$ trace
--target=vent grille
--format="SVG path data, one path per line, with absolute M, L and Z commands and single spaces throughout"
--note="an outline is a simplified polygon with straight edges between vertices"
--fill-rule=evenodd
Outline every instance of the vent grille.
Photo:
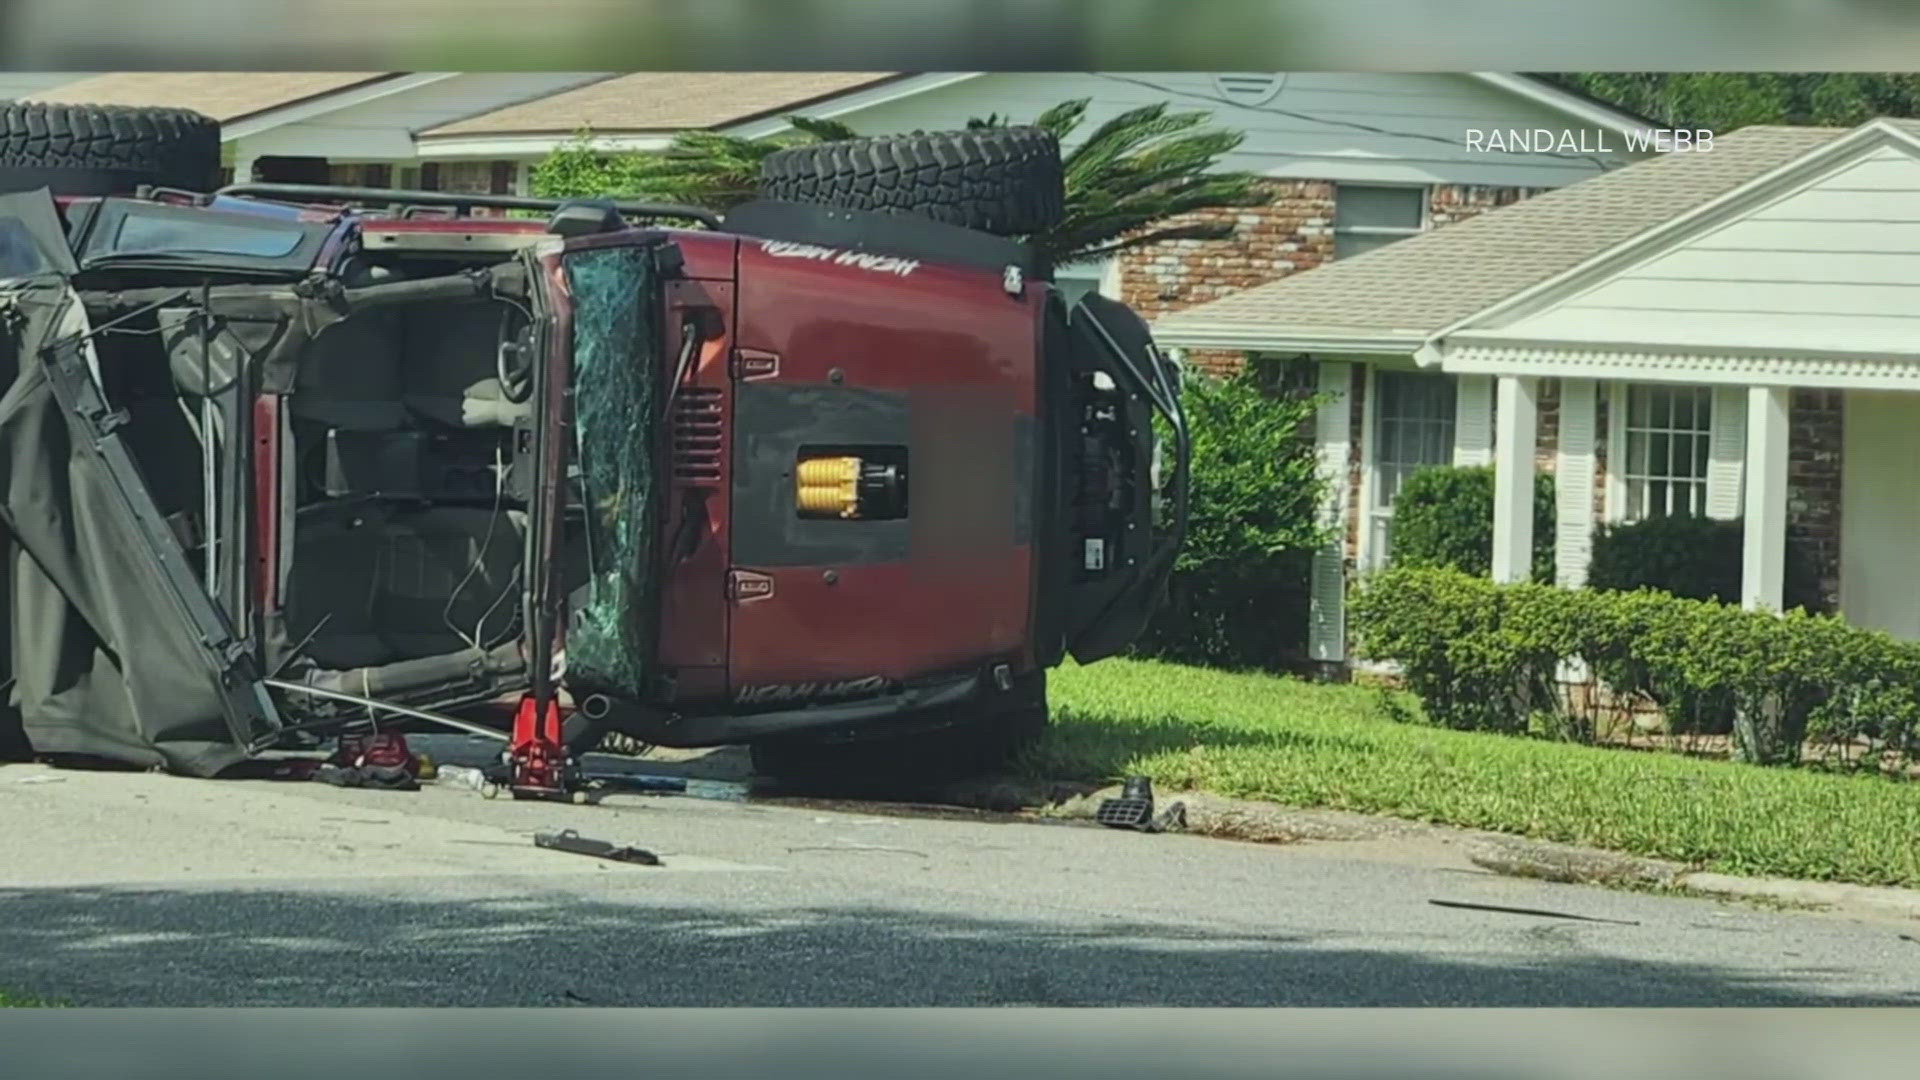
M 1277 95 L 1283 84 L 1284 76 L 1274 73 L 1223 73 L 1215 76 L 1214 83 L 1219 95 L 1241 105 L 1255 106 L 1268 103 Z
M 722 477 L 722 459 L 725 433 L 721 391 L 716 389 L 690 387 L 682 389 L 675 402 L 672 420 L 673 434 L 674 475 L 676 480 L 686 484 L 710 485 L 719 483 Z

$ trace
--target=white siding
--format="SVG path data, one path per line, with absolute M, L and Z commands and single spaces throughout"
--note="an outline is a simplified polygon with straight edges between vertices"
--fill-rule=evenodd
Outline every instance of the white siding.
M 1460 74 L 1286 73 L 1279 92 L 1265 103 L 1243 106 L 1223 97 L 1211 72 L 1166 73 L 994 73 L 838 117 L 862 133 L 951 128 L 991 113 L 1026 122 L 1062 100 L 1092 98 L 1081 134 L 1128 109 L 1165 101 L 1177 109 L 1211 112 L 1214 124 L 1247 133 L 1246 142 L 1222 165 L 1277 177 L 1411 184 L 1449 183 L 1550 187 L 1571 183 L 1599 171 L 1599 164 L 1581 158 L 1471 151 L 1464 146 L 1467 129 L 1543 128 L 1586 133 L 1587 145 L 1613 147 L 1609 168 L 1626 161 L 1621 136 L 1575 125 L 1561 114 Z M 1352 125 L 1392 132 L 1381 135 Z
M 1907 393 L 1852 392 L 1846 397 L 1841 511 L 1840 608 L 1846 619 L 1853 624 L 1884 630 L 1904 640 L 1920 640 L 1920 577 L 1911 570 L 1914 537 L 1920 534 L 1920 485 L 1912 480 L 1920 470 L 1920 396 Z
M 340 160 L 412 160 L 416 154 L 413 133 L 553 93 L 602 77 L 593 73 L 499 73 L 466 73 L 413 90 L 403 91 L 237 140 L 239 152 L 245 156 L 320 156 Z
M 1525 338 L 1694 346 L 1912 352 L 1920 334 L 1920 158 L 1889 146 L 1848 164 L 1610 277 L 1605 281 L 1504 330 Z

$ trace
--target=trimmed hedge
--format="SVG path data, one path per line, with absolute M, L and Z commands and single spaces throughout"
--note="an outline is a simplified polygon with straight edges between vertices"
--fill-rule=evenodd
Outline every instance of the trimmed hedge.
M 1490 572 L 1495 498 L 1494 469 L 1489 466 L 1437 466 L 1421 469 L 1407 479 L 1395 498 L 1390 563 L 1396 567 L 1451 568 L 1482 576 Z M 1549 583 L 1554 577 L 1554 547 L 1556 514 L 1554 477 L 1549 472 L 1536 475 L 1533 538 L 1533 579 Z
M 1634 523 L 1601 527 L 1594 537 L 1588 585 L 1613 592 L 1649 588 L 1690 599 L 1739 603 L 1744 541 L 1744 522 L 1684 515 L 1649 519 Z M 1789 543 L 1784 599 L 1786 608 L 1803 607 L 1817 612 L 1823 605 L 1816 573 L 1802 551 Z
M 1805 741 L 1845 748 L 1864 738 L 1875 761 L 1909 760 L 1920 725 L 1920 646 L 1800 610 L 1779 616 L 1645 590 L 1626 592 L 1570 590 L 1534 584 L 1502 585 L 1453 570 L 1395 569 L 1372 576 L 1358 592 L 1351 610 L 1359 649 L 1370 658 L 1396 661 L 1431 721 L 1452 728 L 1520 733 L 1546 728 L 1558 736 L 1589 742 L 1622 701 L 1638 697 L 1660 706 L 1673 729 L 1731 730 L 1741 758 L 1767 764 L 1794 763 Z M 1566 693 L 1559 678 L 1567 661 L 1590 672 L 1610 694 Z

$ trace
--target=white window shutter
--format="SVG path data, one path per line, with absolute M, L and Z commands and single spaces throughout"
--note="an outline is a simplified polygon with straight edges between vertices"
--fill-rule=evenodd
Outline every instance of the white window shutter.
M 1457 379 L 1454 461 L 1455 466 L 1484 466 L 1492 463 L 1494 439 L 1494 379 L 1488 375 L 1461 375 Z
M 1585 586 L 1590 562 L 1595 513 L 1595 475 L 1597 432 L 1597 384 L 1591 379 L 1562 379 L 1555 479 L 1556 499 L 1555 562 L 1557 584 L 1570 589 Z
M 1345 590 L 1346 586 L 1344 538 L 1349 497 L 1349 467 L 1352 435 L 1350 396 L 1353 367 L 1347 362 L 1321 362 L 1318 366 L 1318 390 L 1325 397 L 1316 417 L 1316 435 L 1321 473 L 1325 481 L 1326 497 L 1321 521 L 1335 532 L 1332 540 L 1313 555 L 1310 585 L 1309 655 L 1316 661 L 1338 662 L 1346 659 Z
M 1742 513 L 1746 440 L 1747 393 L 1744 386 L 1715 387 L 1713 397 L 1705 513 L 1711 518 L 1723 520 L 1738 518 Z

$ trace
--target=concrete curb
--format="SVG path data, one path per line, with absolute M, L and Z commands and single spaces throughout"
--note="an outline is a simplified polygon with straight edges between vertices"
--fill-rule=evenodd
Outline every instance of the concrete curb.
M 1765 878 L 1749 878 L 1703 872 L 1685 874 L 1677 883 L 1680 889 L 1704 895 L 1775 901 L 1872 913 L 1896 918 L 1920 920 L 1920 891 L 1888 887 L 1871 887 L 1837 883 Z
M 1920 890 L 1785 879 L 1751 878 L 1700 871 L 1685 864 L 1580 846 L 1389 818 L 1327 810 L 1306 810 L 1251 800 L 1231 799 L 1203 792 L 1157 793 L 1157 803 L 1163 808 L 1177 801 L 1185 805 L 1187 832 L 1217 838 L 1273 843 L 1313 841 L 1354 841 L 1423 836 L 1459 845 L 1473 865 L 1504 875 L 1567 883 L 1660 888 L 1719 898 L 1780 903 L 1920 920 Z M 1091 821 L 1101 801 L 1119 795 L 1120 786 L 995 780 L 960 785 L 940 793 L 943 800 L 969 808 Z

